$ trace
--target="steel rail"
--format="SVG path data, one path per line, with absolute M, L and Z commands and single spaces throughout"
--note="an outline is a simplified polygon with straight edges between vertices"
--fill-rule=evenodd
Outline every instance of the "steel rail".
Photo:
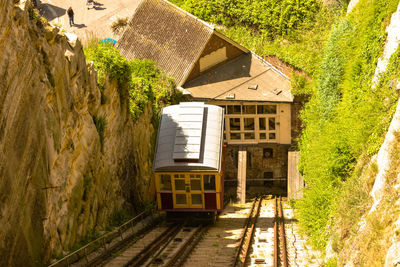
M 278 236 L 278 219 L 279 221 L 277 206 L 277 199 L 275 196 L 274 201 L 274 267 L 278 267 L 279 261 L 279 253 Z
M 285 234 L 284 217 L 282 205 L 282 199 L 283 198 L 279 197 L 279 213 L 280 235 L 280 239 L 282 250 L 282 257 L 283 267 L 287 267 L 288 266 L 287 253 L 286 236 Z
M 244 250 L 243 252 L 243 256 L 241 262 L 242 262 L 241 266 L 245 266 L 244 265 L 246 261 L 250 245 L 251 245 L 254 233 L 254 231 L 258 216 L 259 216 L 260 208 L 263 197 L 259 197 L 256 209 L 254 216 L 252 220 L 249 237 Z
M 182 253 L 181 257 L 175 262 L 175 266 L 183 266 L 189 256 L 193 250 L 197 245 L 203 237 L 204 234 L 208 231 L 209 227 L 203 227 L 194 238 L 194 239 L 190 244 Z
M 149 258 L 151 254 L 153 254 L 164 244 L 173 236 L 179 231 L 179 229 L 183 227 L 182 225 L 174 225 L 176 226 L 172 226 L 167 229 L 152 242 L 145 247 L 138 255 L 131 259 L 128 263 L 124 265 L 125 267 L 130 266 L 140 266 Z
M 235 262 L 234 261 L 234 266 L 237 266 L 237 263 L 239 260 L 242 248 L 246 235 L 249 225 L 251 217 L 252 214 L 255 206 L 256 202 L 257 199 L 254 199 L 254 200 L 251 207 L 249 215 L 246 220 L 243 229 L 244 227 L 244 229 L 240 237 L 240 241 L 241 241 L 236 251 Z
M 250 246 L 254 232 L 255 225 L 257 218 L 258 217 L 261 204 L 261 201 L 263 197 L 258 197 L 253 201 L 252 206 L 249 215 L 244 226 L 244 229 L 240 238 L 241 241 L 236 253 L 235 259 L 234 266 L 244 266 L 247 256 L 248 250 Z M 244 246 L 246 239 L 247 235 L 248 236 L 246 245 Z M 257 202 L 257 207 L 256 205 Z M 243 249 L 243 254 L 242 252 Z
M 102 249 L 104 254 L 111 248 L 107 248 L 107 243 L 111 242 L 111 240 L 119 236 L 121 238 L 121 242 L 124 241 L 123 232 L 133 227 L 138 221 L 143 219 L 151 214 L 151 209 L 144 211 L 115 229 L 111 232 L 107 233 L 92 241 L 75 251 L 67 255 L 61 259 L 47 266 L 50 267 L 69 266 L 74 263 L 80 261 L 78 260 L 86 259 L 87 264 L 89 264 L 88 255 L 93 252 L 97 250 Z
M 166 267 L 179 266 L 183 266 L 183 264 L 194 248 L 200 240 L 204 232 L 205 233 L 208 229 L 208 227 L 203 226 L 199 226 L 194 232 L 177 251 L 164 266 Z

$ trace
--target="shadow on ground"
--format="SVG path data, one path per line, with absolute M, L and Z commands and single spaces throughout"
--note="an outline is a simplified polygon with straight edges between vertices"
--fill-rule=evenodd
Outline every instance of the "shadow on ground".
M 40 14 L 44 17 L 49 21 L 62 16 L 65 14 L 66 14 L 66 10 L 63 8 L 58 7 L 50 4 L 44 3 L 42 4 L 41 4 L 39 8 Z
M 84 24 L 75 24 L 71 27 L 81 28 L 85 28 L 88 27 Z

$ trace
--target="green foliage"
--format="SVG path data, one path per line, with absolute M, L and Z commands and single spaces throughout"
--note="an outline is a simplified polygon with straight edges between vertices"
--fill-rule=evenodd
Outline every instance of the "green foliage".
M 99 41 L 95 39 L 90 43 L 88 48 L 85 51 L 85 55 L 88 60 L 93 61 L 94 66 L 97 71 L 97 78 L 98 84 L 101 89 L 104 88 L 107 76 L 118 81 L 120 86 L 128 82 L 130 77 L 129 78 L 130 68 L 129 63 L 124 57 L 120 55 L 118 50 L 114 48 L 111 44 L 103 43 L 99 43 Z
M 35 8 L 34 8 L 33 4 L 29 4 L 28 8 L 27 6 L 28 13 L 30 20 L 39 20 L 41 16 L 40 15 L 39 11 Z
M 313 77 L 315 81 L 315 93 L 302 112 L 301 117 L 305 127 L 300 143 L 301 159 L 299 168 L 304 177 L 307 186 L 304 193 L 304 199 L 298 202 L 300 221 L 304 231 L 309 235 L 315 247 L 323 248 L 326 243 L 331 223 L 331 217 L 335 209 L 340 206 L 335 204 L 339 199 L 344 200 L 337 195 L 344 189 L 343 182 L 352 177 L 357 176 L 354 168 L 357 160 L 362 155 L 371 155 L 376 153 L 382 142 L 384 134 L 388 128 L 398 95 L 391 87 L 393 79 L 400 74 L 399 62 L 399 51 L 392 57 L 390 67 L 377 84 L 372 87 L 372 80 L 378 59 L 382 52 L 386 35 L 385 30 L 391 15 L 396 9 L 399 0 L 361 0 L 354 10 L 345 18 L 340 19 L 333 28 L 324 50 L 324 55 L 320 69 L 316 71 Z M 347 206 L 359 207 L 365 201 L 366 195 L 359 186 L 355 186 L 346 191 L 352 203 Z M 354 185 L 360 185 L 355 178 L 352 178 Z M 359 191 L 355 193 L 357 187 Z M 352 192 L 353 197 L 349 196 Z
M 158 116 L 162 107 L 171 103 L 178 101 L 181 95 L 177 92 L 173 80 L 160 71 L 155 62 L 148 60 L 142 60 L 136 59 L 129 61 L 118 53 L 120 52 L 110 44 L 103 44 L 96 41 L 92 41 L 88 48 L 85 49 L 85 54 L 88 60 L 92 61 L 98 73 L 98 84 L 100 88 L 104 88 L 107 77 L 117 80 L 121 97 L 125 96 L 125 91 L 127 91 L 130 112 L 134 120 L 138 119 L 148 104 L 149 103 L 153 105 L 154 122 Z
M 111 29 L 114 34 L 118 34 L 127 26 L 128 22 L 128 17 L 124 17 L 126 18 L 117 18 L 117 20 L 112 23 L 111 28 Z
M 328 258 L 326 264 L 323 266 L 328 267 L 336 267 L 337 265 L 337 259 L 335 258 Z
M 321 73 L 318 79 L 318 84 L 317 88 L 321 101 L 323 118 L 328 118 L 332 110 L 336 105 L 340 99 L 341 95 L 339 84 L 342 80 L 344 73 L 344 57 L 347 56 L 342 54 L 342 49 L 341 45 L 343 41 L 348 39 L 352 34 L 353 31 L 352 26 L 347 20 L 341 20 L 333 29 L 330 37 L 327 42 L 324 53 L 324 57 L 321 66 Z
M 131 77 L 129 84 L 129 93 L 130 109 L 132 116 L 136 119 L 142 112 L 150 99 L 153 103 L 154 113 L 157 118 L 161 109 L 161 108 L 169 103 L 173 100 L 175 89 L 173 80 L 164 75 L 156 65 L 156 63 L 150 60 L 140 60 L 137 59 L 130 61 Z
M 312 23 L 316 14 L 320 7 L 318 0 L 284 0 L 280 1 L 270 0 L 219 0 L 215 1 L 207 0 L 186 0 L 184 1 L 179 1 L 184 9 L 193 14 L 205 20 L 218 24 L 229 26 L 239 24 L 256 29 L 266 34 L 271 38 L 277 35 L 288 35 L 296 29 L 309 27 Z
M 291 91 L 293 95 L 300 96 L 302 95 L 311 96 L 313 93 L 311 84 L 304 75 L 302 75 L 296 74 L 293 70 L 292 72 L 292 76 L 291 81 L 292 91 Z
M 221 32 L 249 49 L 262 56 L 266 56 L 275 55 L 281 60 L 295 67 L 304 71 L 310 75 L 314 73 L 321 60 L 321 52 L 328 37 L 332 24 L 335 19 L 343 10 L 337 7 L 332 7 L 328 8 L 317 4 L 320 1 L 277 1 L 273 0 L 263 1 L 259 0 L 255 1 L 246 1 L 230 0 L 214 1 L 174 0 L 173 2 L 181 7 L 205 20 L 215 23 L 221 23 L 225 27 L 217 27 Z M 308 19 L 302 18 L 303 8 L 310 5 L 316 8 L 312 13 L 308 13 L 311 9 L 305 11 Z M 287 19 L 297 20 L 299 18 L 303 19 L 297 23 L 285 23 Z M 283 22 L 276 19 L 283 13 Z M 269 15 L 275 13 L 275 17 Z M 252 21 L 258 21 L 255 25 Z M 271 30 L 271 24 L 275 25 Z M 274 6 L 273 10 L 270 9 Z
M 271 39 L 268 32 L 261 32 L 245 26 L 239 25 L 235 25 L 221 30 L 224 34 L 258 54 L 264 56 L 274 55 L 283 61 L 297 68 L 302 70 L 311 75 L 314 74 L 320 63 L 323 48 L 330 31 L 333 22 L 339 14 L 340 10 L 322 7 L 315 15 L 313 26 L 309 28 L 293 30 L 290 35 L 282 36 L 278 35 Z

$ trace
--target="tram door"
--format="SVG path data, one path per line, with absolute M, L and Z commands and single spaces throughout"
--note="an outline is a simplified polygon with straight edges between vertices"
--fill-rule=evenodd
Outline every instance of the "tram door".
M 173 198 L 174 202 L 174 208 L 198 208 L 203 209 L 203 200 L 201 175 L 197 174 L 174 174 L 174 194 Z

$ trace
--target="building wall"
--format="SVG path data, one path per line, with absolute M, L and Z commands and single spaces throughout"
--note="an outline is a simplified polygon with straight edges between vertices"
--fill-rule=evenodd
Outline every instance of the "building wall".
M 278 119 L 279 127 L 276 127 L 279 129 L 279 133 L 277 142 L 281 144 L 291 144 L 292 140 L 291 131 L 291 104 L 287 103 L 280 103 L 278 107 Z
M 195 64 L 193 69 L 188 77 L 187 82 L 197 77 L 205 71 L 212 67 L 220 64 L 236 57 L 244 53 L 244 52 L 233 45 L 222 39 L 214 34 L 213 34 L 204 49 L 199 59 Z M 206 60 L 208 68 L 201 68 L 200 63 L 201 61 L 203 65 Z M 212 63 L 214 60 L 214 64 Z
M 225 109 L 225 117 L 224 138 L 225 143 L 237 145 L 246 144 L 268 143 L 291 144 L 292 142 L 292 136 L 291 131 L 292 123 L 292 103 L 258 102 L 232 101 L 226 100 L 228 101 L 210 101 L 205 103 L 209 104 L 218 105 Z M 272 111 L 264 112 L 262 111 L 266 109 L 265 107 L 269 107 Z M 252 136 L 246 137 L 249 133 Z M 272 120 L 270 126 L 270 118 Z M 270 138 L 270 134 L 274 134 Z M 265 136 L 261 138 L 263 134 Z M 263 127 L 261 122 L 263 122 Z
M 263 179 L 266 172 L 273 172 L 273 178 L 279 178 L 286 179 L 288 170 L 288 150 L 291 145 L 267 144 L 259 144 L 257 145 L 243 145 L 247 151 L 247 168 L 246 172 L 247 180 L 252 179 Z M 226 148 L 226 155 L 225 180 L 236 180 L 237 178 L 239 145 L 228 145 Z M 270 156 L 268 152 L 272 150 L 272 156 Z M 263 185 L 262 180 L 259 184 Z M 273 184 L 279 184 L 277 181 Z

